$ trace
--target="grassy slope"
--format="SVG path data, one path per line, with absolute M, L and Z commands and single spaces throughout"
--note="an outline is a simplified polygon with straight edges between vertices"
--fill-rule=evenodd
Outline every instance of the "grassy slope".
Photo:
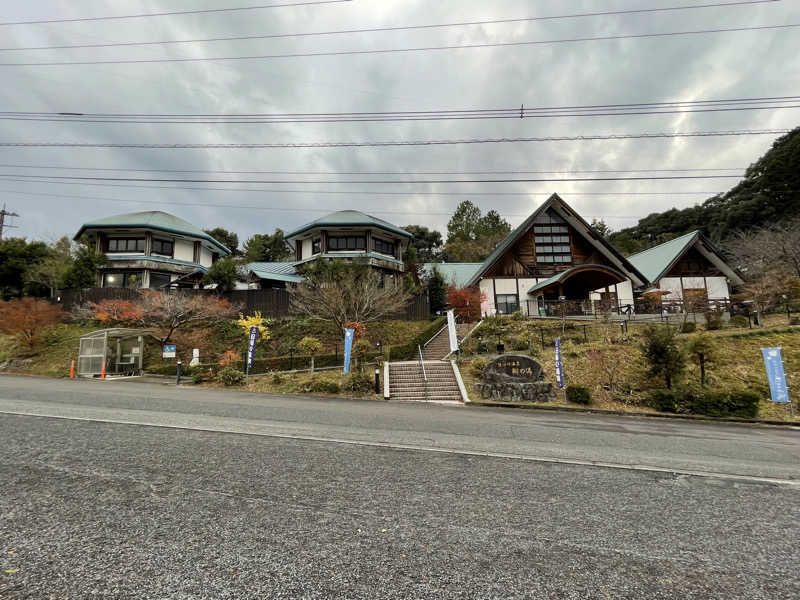
M 598 408 L 628 411 L 652 411 L 643 404 L 646 391 L 655 387 L 663 387 L 663 382 L 654 380 L 647 374 L 645 365 L 638 350 L 639 326 L 630 327 L 628 335 L 621 335 L 618 326 L 596 326 L 589 330 L 590 343 L 581 343 L 582 328 L 571 333 L 563 347 L 563 362 L 568 384 L 588 385 L 592 389 L 593 405 Z M 784 363 L 790 394 L 800 386 L 800 327 L 787 327 L 785 316 L 781 325 L 778 318 L 771 320 L 775 326 L 762 329 L 729 329 L 707 332 L 715 343 L 718 360 L 706 366 L 710 386 L 752 389 L 762 394 L 763 398 L 759 412 L 761 418 L 781 420 L 788 417 L 787 406 L 776 406 L 769 402 L 769 390 L 760 348 L 778 346 L 783 348 Z M 513 352 L 508 341 L 516 336 L 527 336 L 532 327 L 541 326 L 542 322 L 520 321 L 505 318 L 501 321 L 504 331 L 500 336 L 506 343 L 506 352 Z M 543 351 L 540 344 L 533 343 L 533 355 L 543 366 L 546 381 L 554 382 L 555 358 L 550 342 Z M 462 370 L 471 400 L 480 402 L 480 396 L 474 386 L 475 378 L 470 366 L 475 357 L 489 358 L 495 355 L 464 356 Z M 682 381 L 690 385 L 699 385 L 699 367 L 690 361 Z M 606 331 L 610 332 L 610 343 L 600 342 Z M 692 335 L 680 335 L 679 339 L 687 343 Z M 553 322 L 545 322 L 545 327 L 551 327 Z M 538 339 L 535 328 L 532 339 Z M 490 338 L 493 342 L 498 336 L 494 334 Z M 556 403 L 564 403 L 560 396 Z M 613 373 L 613 386 L 609 385 Z M 480 338 L 480 329 L 475 336 Z

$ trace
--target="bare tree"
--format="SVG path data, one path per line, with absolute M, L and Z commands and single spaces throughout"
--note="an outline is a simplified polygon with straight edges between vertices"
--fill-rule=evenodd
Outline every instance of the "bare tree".
M 776 273 L 789 274 L 800 277 L 800 218 L 767 228 L 761 228 L 751 232 L 741 232 L 726 245 L 727 250 L 735 257 L 737 266 L 749 280 L 759 279 L 765 275 Z
M 412 294 L 403 288 L 402 282 L 395 280 L 385 281 L 379 273 L 363 262 L 323 261 L 316 261 L 305 268 L 303 274 L 304 280 L 289 290 L 291 309 L 315 319 L 334 323 L 339 328 L 344 328 L 347 322 L 367 323 L 391 316 L 404 309 Z

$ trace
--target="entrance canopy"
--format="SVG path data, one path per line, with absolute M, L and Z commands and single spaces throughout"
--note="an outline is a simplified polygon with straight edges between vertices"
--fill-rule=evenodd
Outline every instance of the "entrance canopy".
M 580 300 L 587 299 L 590 293 L 602 288 L 620 283 L 628 279 L 621 272 L 609 266 L 593 264 L 585 264 L 572 267 L 532 286 L 527 293 L 533 295 L 565 296 L 569 300 Z
M 113 328 L 92 332 L 81 337 L 79 346 L 78 377 L 94 377 L 102 374 L 104 364 L 106 375 L 138 375 L 142 373 L 142 364 L 144 348 L 144 336 L 150 335 L 150 331 L 141 329 Z

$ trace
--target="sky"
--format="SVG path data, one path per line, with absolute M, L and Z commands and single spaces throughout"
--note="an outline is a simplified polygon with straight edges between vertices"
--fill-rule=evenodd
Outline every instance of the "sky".
M 0 107 L 1 111 L 166 114 L 316 113 L 445 110 L 599 105 L 800 95 L 800 28 L 566 43 L 351 55 L 136 64 L 8 66 L 11 62 L 72 62 L 139 59 L 222 57 L 514 42 L 800 23 L 800 2 L 789 0 L 727 7 L 397 31 L 163 45 L 20 51 L 9 48 L 279 34 L 506 19 L 714 3 L 685 0 L 352 0 L 348 2 L 142 18 L 0 26 Z M 7 235 L 49 240 L 75 233 L 85 221 L 128 212 L 163 209 L 205 229 L 220 226 L 237 232 L 242 240 L 255 233 L 290 230 L 334 210 L 358 209 L 399 225 L 420 224 L 443 231 L 459 201 L 469 198 L 484 211 L 495 209 L 515 226 L 555 191 L 588 220 L 602 217 L 614 230 L 631 225 L 648 213 L 692 205 L 735 185 L 737 179 L 562 182 L 376 184 L 338 183 L 342 180 L 388 179 L 386 175 L 344 175 L 345 171 L 393 171 L 393 179 L 491 178 L 499 175 L 418 175 L 422 171 L 562 171 L 514 178 L 599 176 L 564 171 L 675 169 L 745 169 L 770 147 L 777 135 L 723 137 L 505 143 L 402 147 L 193 149 L 0 147 L 0 203 L 20 215 Z M 237 144 L 569 136 L 601 134 L 794 128 L 800 123 L 800 108 L 654 115 L 396 122 L 239 124 L 77 123 L 0 120 L 0 142 L 28 142 Z M 34 3 L 4 2 L 0 8 L 0 22 L 89 17 L 258 5 L 266 0 L 61 1 L 43 0 Z M 161 178 L 292 180 L 290 184 L 170 183 L 20 179 L 19 175 Z M 331 174 L 230 174 L 223 171 L 311 171 Z

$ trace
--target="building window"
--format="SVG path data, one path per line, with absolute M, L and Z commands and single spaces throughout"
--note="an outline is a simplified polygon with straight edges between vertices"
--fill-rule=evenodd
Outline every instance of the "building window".
M 152 254 L 164 256 L 171 257 L 173 256 L 174 248 L 174 242 L 170 240 L 156 239 L 154 238 L 152 241 Z
M 395 244 L 378 238 L 373 238 L 373 251 L 386 255 L 393 256 L 395 255 Z
M 567 225 L 537 225 L 534 226 L 534 238 L 536 257 L 536 263 L 568 264 L 572 262 L 571 250 L 569 232 Z
M 328 249 L 334 251 L 362 251 L 366 249 L 366 237 L 349 236 L 347 237 L 330 237 L 328 240 Z
M 171 277 L 169 274 L 165 273 L 150 272 L 149 287 L 154 289 L 163 287 L 167 285 L 171 282 Z
M 143 253 L 145 249 L 145 242 L 144 238 L 113 238 L 108 240 L 108 252 L 128 252 Z
M 141 286 L 142 274 L 141 272 L 118 272 L 116 273 L 105 273 L 103 277 L 103 287 L 110 288 L 138 288 Z
M 312 254 L 319 254 L 321 251 L 321 239 L 317 238 L 312 240 Z
M 496 308 L 498 313 L 505 314 L 513 314 L 519 310 L 518 298 L 516 294 L 498 294 L 496 297 Z

